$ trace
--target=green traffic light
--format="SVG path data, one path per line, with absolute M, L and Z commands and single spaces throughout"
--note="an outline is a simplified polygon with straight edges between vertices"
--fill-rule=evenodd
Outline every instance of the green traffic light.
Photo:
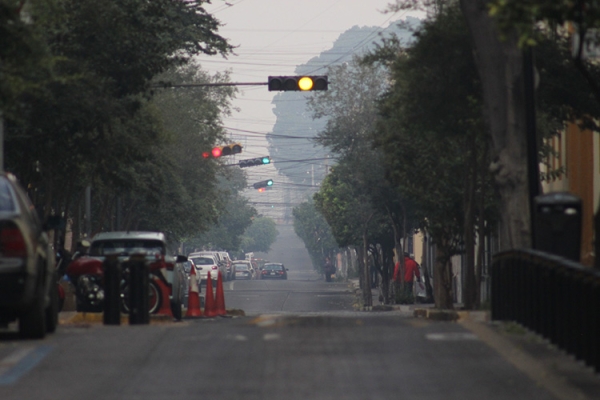
M 273 180 L 268 180 L 267 182 L 267 186 L 272 186 L 273 184 Z
M 270 164 L 270 157 L 266 156 L 268 157 L 263 157 L 262 160 L 262 164 Z

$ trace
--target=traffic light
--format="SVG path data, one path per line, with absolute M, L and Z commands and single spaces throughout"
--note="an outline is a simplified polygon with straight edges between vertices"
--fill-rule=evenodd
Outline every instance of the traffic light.
M 268 91 L 305 91 L 328 90 L 328 76 L 268 76 Z
M 270 157 L 268 156 L 264 156 L 266 157 L 262 157 L 245 160 L 240 160 L 239 163 L 239 167 L 242 168 L 254 166 L 270 164 Z
M 226 145 L 214 147 L 210 152 L 203 152 L 202 155 L 204 158 L 208 158 L 212 156 L 212 157 L 217 158 L 224 156 L 241 153 L 242 151 L 242 146 L 238 142 L 233 144 Z
M 255 183 L 253 185 L 254 188 L 257 189 L 265 188 L 270 187 L 273 185 L 273 180 L 271 179 L 267 180 L 266 180 Z

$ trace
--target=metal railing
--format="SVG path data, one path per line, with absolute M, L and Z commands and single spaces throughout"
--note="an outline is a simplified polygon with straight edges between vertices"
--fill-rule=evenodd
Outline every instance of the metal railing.
M 535 250 L 512 250 L 494 255 L 492 267 L 492 283 L 491 316 L 493 320 L 512 320 L 541 335 L 557 346 L 594 368 L 598 373 L 600 369 L 600 272 L 564 258 Z

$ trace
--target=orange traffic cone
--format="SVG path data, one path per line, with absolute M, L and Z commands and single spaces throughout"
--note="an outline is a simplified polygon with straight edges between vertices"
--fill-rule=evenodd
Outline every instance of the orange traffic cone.
M 222 282 L 222 275 L 219 270 L 218 275 L 216 292 L 215 307 L 215 312 L 217 316 L 222 316 L 226 315 L 226 314 L 223 285 Z
M 207 279 L 205 299 L 205 306 L 204 315 L 207 317 L 213 317 L 217 315 L 215 311 L 215 303 L 213 295 L 212 280 L 210 270 L 207 275 Z
M 191 269 L 191 276 L 189 289 L 188 302 L 188 306 L 186 314 L 186 318 L 196 318 L 202 316 L 202 311 L 200 307 L 199 287 L 194 265 Z

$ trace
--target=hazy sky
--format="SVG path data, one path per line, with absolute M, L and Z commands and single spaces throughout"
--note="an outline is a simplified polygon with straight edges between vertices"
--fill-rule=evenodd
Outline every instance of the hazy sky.
M 210 71 L 232 71 L 232 82 L 266 82 L 269 75 L 293 75 L 297 65 L 303 64 L 323 51 L 331 48 L 334 41 L 344 32 L 354 26 L 375 26 L 385 28 L 393 21 L 404 18 L 408 13 L 385 14 L 381 13 L 392 0 L 214 0 L 205 8 L 225 25 L 220 28 L 219 33 L 237 47 L 236 54 L 225 59 L 217 56 L 199 58 L 203 69 Z M 233 106 L 240 109 L 224 121 L 224 125 L 232 135 L 243 135 L 242 130 L 264 133 L 270 132 L 275 121 L 271 101 L 276 92 L 269 92 L 265 86 L 241 87 Z M 267 155 L 266 141 L 260 141 L 257 135 L 251 135 L 247 140 L 241 159 Z M 262 167 L 245 169 L 251 175 L 257 175 L 255 179 L 262 179 L 267 171 Z

